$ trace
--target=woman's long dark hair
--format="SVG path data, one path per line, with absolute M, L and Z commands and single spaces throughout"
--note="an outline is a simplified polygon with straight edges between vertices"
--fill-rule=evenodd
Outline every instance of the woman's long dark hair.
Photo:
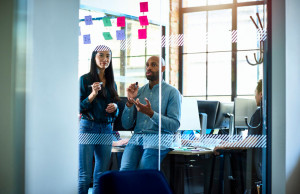
M 115 86 L 114 73 L 113 74 L 112 58 L 109 65 L 105 70 L 106 88 L 110 91 L 112 99 L 115 101 L 120 101 L 119 95 L 118 94 L 114 86 Z M 100 51 L 102 50 L 98 48 L 102 48 L 103 49 L 102 51 L 107 50 L 105 51 L 109 50 L 111 55 L 110 57 L 112 57 L 112 53 L 109 47 L 100 45 L 102 46 L 97 46 L 95 50 L 93 51 L 91 59 L 90 73 L 92 76 L 93 82 L 100 82 L 100 80 L 97 71 L 97 66 L 95 58 L 98 51 Z M 104 97 L 107 97 L 106 91 L 103 87 L 100 94 Z

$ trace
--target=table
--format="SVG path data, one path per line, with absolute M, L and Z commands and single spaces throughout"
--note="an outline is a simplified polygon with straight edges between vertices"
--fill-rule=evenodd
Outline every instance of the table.
M 213 155 L 213 150 L 204 149 L 197 151 L 193 151 L 189 149 L 181 150 L 182 149 L 177 149 L 170 152 L 164 160 L 161 165 L 161 170 L 165 175 L 171 187 L 175 194 L 196 193 L 207 193 L 208 188 L 209 186 L 209 182 L 211 174 L 211 163 Z

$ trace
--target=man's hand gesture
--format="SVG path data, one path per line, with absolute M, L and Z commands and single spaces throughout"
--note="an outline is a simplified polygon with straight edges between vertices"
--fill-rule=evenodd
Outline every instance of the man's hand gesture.
M 146 103 L 145 105 L 140 102 L 138 98 L 136 101 L 133 99 L 132 99 L 137 109 L 137 111 L 138 111 L 147 115 L 151 118 L 153 116 L 154 112 L 151 107 L 151 105 L 150 101 L 146 98 L 145 99 Z
M 127 106 L 130 107 L 134 104 L 134 100 L 137 96 L 139 86 L 134 83 L 130 85 L 127 89 L 127 97 L 128 101 Z

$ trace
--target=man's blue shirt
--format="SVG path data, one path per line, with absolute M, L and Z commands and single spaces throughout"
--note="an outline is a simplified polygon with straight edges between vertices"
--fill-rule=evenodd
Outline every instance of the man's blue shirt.
M 149 83 L 139 89 L 137 96 L 142 104 L 146 104 L 145 97 L 150 101 L 152 110 L 154 111 L 152 118 L 142 113 L 137 111 L 134 105 L 130 107 L 125 106 L 122 116 L 122 123 L 123 127 L 127 129 L 131 128 L 136 121 L 136 125 L 134 129 L 134 133 L 158 133 L 159 117 L 159 84 L 156 84 L 151 90 L 149 87 Z M 181 95 L 177 89 L 163 81 L 162 82 L 162 90 L 161 113 L 161 129 L 162 133 L 166 133 L 171 134 L 177 131 L 180 126 L 181 108 Z

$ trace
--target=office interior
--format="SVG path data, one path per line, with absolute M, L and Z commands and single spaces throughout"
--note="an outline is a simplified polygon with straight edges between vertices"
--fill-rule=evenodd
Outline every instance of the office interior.
M 254 101 L 254 91 L 258 80 L 263 78 L 263 131 L 266 141 L 263 153 L 263 168 L 262 193 L 297 193 L 299 189 L 300 163 L 299 133 L 297 118 L 300 108 L 298 97 L 300 92 L 299 37 L 300 26 L 298 21 L 300 2 L 296 0 L 268 0 L 264 1 L 240 0 L 215 1 L 209 0 L 150 0 L 148 12 L 141 13 L 139 7 L 140 1 L 133 0 L 129 1 L 113 0 L 109 1 L 95 0 L 68 1 L 6 0 L 0 5 L 1 23 L 1 67 L 1 135 L 0 139 L 1 169 L 0 193 L 77 193 L 78 175 L 78 134 L 79 76 L 87 72 L 91 50 L 102 41 L 113 49 L 114 70 L 120 96 L 125 97 L 128 84 L 137 81 L 142 85 L 148 82 L 144 77 L 144 65 L 147 58 L 152 55 L 161 55 L 166 61 L 165 81 L 177 88 L 182 94 L 185 107 L 193 103 L 217 102 L 218 106 L 214 122 L 203 113 L 204 119 L 193 122 L 189 121 L 190 117 L 184 114 L 182 118 L 181 134 L 196 125 L 201 128 L 192 130 L 195 136 L 201 137 L 214 132 L 209 122 L 216 123 L 218 113 L 224 105 L 229 104 L 234 108 L 236 97 Z M 212 152 L 189 156 L 172 152 L 162 163 L 160 168 L 175 193 L 214 193 L 209 188 L 214 187 L 216 182 L 224 183 L 223 192 L 230 191 L 226 177 L 231 175 L 228 168 L 223 171 L 217 168 L 220 161 Z M 250 63 L 258 63 L 262 54 L 259 50 L 261 39 L 257 38 L 257 30 L 249 16 L 252 16 L 256 24 L 260 26 L 256 13 L 258 13 L 267 35 L 263 42 L 263 63 L 253 66 L 248 64 L 245 58 L 247 54 Z M 149 18 L 147 47 L 144 40 L 138 39 L 137 31 L 142 28 L 137 20 L 140 15 L 145 15 Z M 121 29 L 131 35 L 131 48 L 127 42 L 121 50 L 122 41 L 116 39 L 115 31 Z M 116 17 L 125 16 L 127 24 L 125 28 L 116 27 Z M 183 170 L 171 177 L 175 162 L 183 163 Z M 112 17 L 112 27 L 103 27 L 101 21 L 103 17 Z M 93 26 L 87 26 L 83 18 L 90 14 L 94 20 Z M 105 40 L 101 33 L 105 31 L 111 32 L 113 40 Z M 87 33 L 91 33 L 91 44 L 84 44 L 83 37 Z M 248 131 L 243 129 L 230 131 L 236 135 L 244 135 Z M 183 34 L 184 42 L 168 40 L 171 35 L 179 40 Z M 223 179 L 214 179 L 220 172 L 224 172 Z M 201 106 L 195 104 L 194 109 L 200 113 Z M 192 108 L 182 109 L 182 113 L 188 111 L 194 112 Z M 160 44 L 163 35 L 165 39 L 165 45 Z M 215 167 L 214 172 L 212 162 L 215 157 Z M 224 130 L 225 135 L 229 135 L 229 130 Z M 172 183 L 179 180 L 178 186 Z M 254 52 L 258 61 L 254 61 Z M 99 36 L 94 34 L 100 32 Z M 223 161 L 228 164 L 228 160 Z

